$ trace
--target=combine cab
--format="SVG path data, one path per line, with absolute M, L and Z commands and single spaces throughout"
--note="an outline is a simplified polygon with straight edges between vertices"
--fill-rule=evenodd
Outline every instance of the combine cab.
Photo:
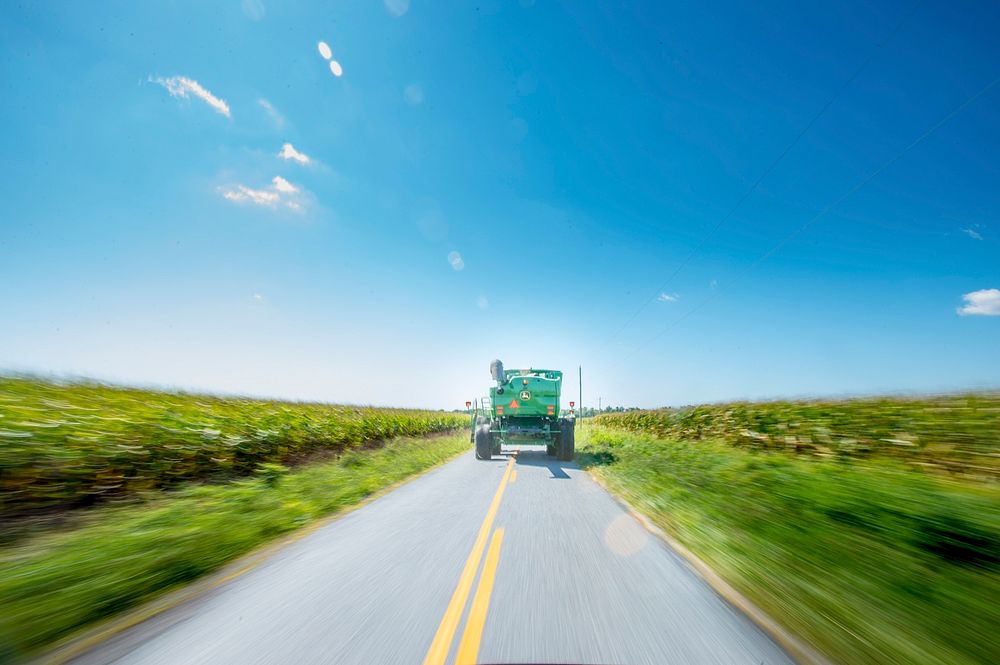
M 548 453 L 564 461 L 572 461 L 574 454 L 574 431 L 575 419 L 560 417 L 560 391 L 563 372 L 539 369 L 505 370 L 501 362 L 497 360 L 491 363 L 491 373 L 496 386 L 491 387 L 489 397 L 481 400 L 472 413 L 472 437 L 478 459 L 487 460 L 500 453 L 504 445 L 519 444 L 537 445 L 544 443 Z

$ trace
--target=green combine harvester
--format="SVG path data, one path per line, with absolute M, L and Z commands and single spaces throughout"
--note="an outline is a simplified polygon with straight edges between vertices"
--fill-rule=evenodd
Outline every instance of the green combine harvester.
M 500 360 L 494 360 L 490 367 L 495 386 L 491 387 L 489 396 L 479 400 L 472 412 L 472 441 L 475 445 L 476 459 L 487 460 L 500 453 L 504 445 L 519 444 L 537 445 L 544 442 L 548 454 L 557 456 L 561 461 L 571 461 L 574 456 L 574 434 L 575 418 L 560 416 L 560 393 L 562 378 L 562 371 L 538 369 L 505 370 Z

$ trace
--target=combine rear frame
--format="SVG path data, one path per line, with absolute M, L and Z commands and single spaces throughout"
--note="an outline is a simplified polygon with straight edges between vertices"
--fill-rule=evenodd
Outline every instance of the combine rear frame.
M 557 456 L 561 461 L 573 460 L 575 444 L 574 430 L 575 418 L 561 417 L 560 406 L 561 370 L 527 369 L 505 370 L 499 359 L 491 364 L 491 373 L 495 383 L 490 389 L 489 397 L 482 398 L 472 412 L 472 438 L 478 459 L 490 459 L 501 452 L 503 446 L 521 444 L 535 445 L 544 443 L 548 454 Z

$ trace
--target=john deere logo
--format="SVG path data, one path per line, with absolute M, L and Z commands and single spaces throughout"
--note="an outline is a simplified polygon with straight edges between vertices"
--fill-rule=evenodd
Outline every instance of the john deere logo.
M 520 400 L 523 402 L 523 401 L 527 401 L 531 399 L 531 393 L 527 390 L 522 390 L 519 395 Z

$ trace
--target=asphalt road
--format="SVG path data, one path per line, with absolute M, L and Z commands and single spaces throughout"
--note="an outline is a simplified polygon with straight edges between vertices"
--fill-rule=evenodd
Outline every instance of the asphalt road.
M 793 662 L 778 646 L 747 619 L 718 597 L 675 553 L 649 534 L 578 467 L 546 457 L 543 450 L 524 449 L 513 460 L 476 461 L 471 452 L 413 481 L 288 546 L 260 566 L 195 600 L 135 627 L 74 661 L 78 663 L 216 664 L 283 663 L 310 664 L 373 663 L 545 663 L 768 664 Z

